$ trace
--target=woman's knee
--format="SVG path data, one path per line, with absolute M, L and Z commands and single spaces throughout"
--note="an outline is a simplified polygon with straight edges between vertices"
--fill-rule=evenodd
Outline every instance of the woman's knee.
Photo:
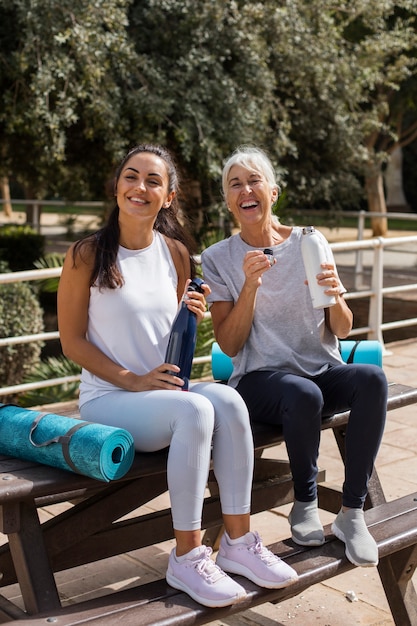
M 213 405 L 207 398 L 186 392 L 179 392 L 182 394 L 187 394 L 186 401 L 182 398 L 181 405 L 172 408 L 174 423 L 174 430 L 178 428 L 186 431 L 196 437 L 211 438 L 214 429 L 215 417 L 215 413 Z
M 221 426 L 223 422 L 230 426 L 233 422 L 234 428 L 239 428 L 243 431 L 250 429 L 250 424 L 248 410 L 246 404 L 240 394 L 234 388 L 218 383 L 201 383 L 194 387 L 196 394 L 202 395 L 210 401 L 214 409 L 215 415 L 215 428 Z
M 320 416 L 323 408 L 323 398 L 321 390 L 314 382 L 307 379 L 302 379 L 301 384 L 289 387 L 284 395 L 283 400 L 284 409 L 286 413 L 298 419 L 309 419 L 313 416 Z
M 387 381 L 386 376 L 382 368 L 376 365 L 370 364 L 357 365 L 356 385 L 358 390 L 367 394 L 367 396 L 372 396 L 385 397 L 387 393 Z

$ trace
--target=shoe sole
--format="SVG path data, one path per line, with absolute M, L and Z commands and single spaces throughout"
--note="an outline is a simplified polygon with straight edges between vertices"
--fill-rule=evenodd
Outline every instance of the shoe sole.
M 346 556 L 351 563 L 358 567 L 373 567 L 377 566 L 379 561 L 373 562 L 364 562 L 360 563 L 355 560 L 350 553 L 346 543 L 345 536 L 343 532 L 333 523 L 331 527 L 332 533 L 341 541 L 345 544 L 345 552 Z
M 224 558 L 219 555 L 217 556 L 216 563 L 223 571 L 243 576 L 261 587 L 272 589 L 278 589 L 287 587 L 293 584 L 298 580 L 298 576 L 287 579 L 279 583 L 262 579 L 257 576 L 250 570 L 241 564 Z
M 210 600 L 206 598 L 201 597 L 181 581 L 167 571 L 166 576 L 166 580 L 168 584 L 172 587 L 176 589 L 184 592 L 197 602 L 202 605 L 210 608 L 223 607 L 228 606 L 239 603 L 246 599 L 247 595 L 245 591 L 244 595 L 233 598 L 228 598 L 216 600 Z

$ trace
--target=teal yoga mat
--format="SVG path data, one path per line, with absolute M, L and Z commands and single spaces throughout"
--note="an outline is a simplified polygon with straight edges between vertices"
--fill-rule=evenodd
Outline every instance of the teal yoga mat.
M 359 340 L 355 341 L 347 340 L 343 340 L 339 342 L 342 359 L 347 363 L 360 363 L 375 364 L 382 368 L 382 346 L 380 342 L 375 340 Z M 212 343 L 212 375 L 215 380 L 226 381 L 230 378 L 233 370 L 232 359 L 223 352 L 217 342 Z
M 364 363 L 377 365 L 382 368 L 382 359 L 383 355 L 382 344 L 376 340 L 359 340 L 355 341 L 351 340 L 343 340 L 339 342 L 342 359 L 347 363 Z
M 14 405 L 0 404 L 0 453 L 33 461 L 74 472 L 107 482 L 123 477 L 131 467 L 135 453 L 133 437 L 129 432 L 123 429 L 84 421 L 74 418 L 22 408 Z

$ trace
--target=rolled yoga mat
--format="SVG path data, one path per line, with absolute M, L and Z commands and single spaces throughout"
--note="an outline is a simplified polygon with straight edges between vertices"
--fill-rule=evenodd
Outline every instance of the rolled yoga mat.
M 375 364 L 382 368 L 382 346 L 380 342 L 375 340 L 359 340 L 355 341 L 347 340 L 341 340 L 339 345 L 342 358 L 346 363 L 360 363 Z M 223 352 L 217 342 L 212 343 L 212 375 L 215 380 L 226 381 L 230 378 L 233 370 L 233 366 L 232 359 Z
M 347 363 L 360 363 L 373 364 L 382 367 L 382 359 L 383 353 L 382 344 L 376 340 L 359 340 L 355 341 L 347 340 L 343 340 L 339 342 L 342 359 Z
M 71 471 L 106 482 L 123 477 L 131 467 L 135 453 L 133 437 L 129 432 L 123 429 L 84 421 L 74 418 L 22 408 L 14 405 L 0 404 L 0 453 Z

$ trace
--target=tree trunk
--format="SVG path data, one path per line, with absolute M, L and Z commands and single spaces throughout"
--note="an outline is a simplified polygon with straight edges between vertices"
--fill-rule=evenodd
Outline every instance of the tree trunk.
M 403 168 L 402 170 L 403 159 L 402 148 L 398 145 L 392 152 L 385 174 L 386 198 L 386 204 L 389 211 L 398 211 L 405 212 L 409 211 L 403 188 Z
M 13 211 L 11 202 L 10 193 L 9 181 L 7 176 L 2 176 L 0 179 L 0 189 L 2 198 L 6 201 L 3 204 L 3 210 L 6 216 L 11 218 L 13 215 Z
M 34 204 L 26 204 L 26 223 L 36 230 L 38 232 L 40 232 L 40 226 L 42 209 L 42 205 L 40 201 Z M 31 200 L 38 197 L 37 193 L 33 191 L 30 187 L 24 185 L 24 195 L 25 199 Z
M 380 213 L 387 213 L 384 191 L 382 170 L 379 164 L 372 163 L 368 165 L 366 175 L 365 186 L 369 212 Z M 383 217 L 376 217 L 371 219 L 372 236 L 386 236 L 388 228 L 387 223 L 387 218 Z

